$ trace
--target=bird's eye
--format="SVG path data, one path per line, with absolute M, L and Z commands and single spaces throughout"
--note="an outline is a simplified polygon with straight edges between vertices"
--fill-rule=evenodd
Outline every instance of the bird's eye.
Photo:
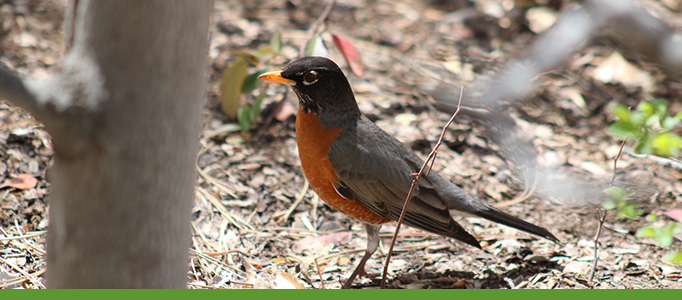
M 303 76 L 303 83 L 306 85 L 310 85 L 315 83 L 318 79 L 318 73 L 315 71 L 310 71 Z

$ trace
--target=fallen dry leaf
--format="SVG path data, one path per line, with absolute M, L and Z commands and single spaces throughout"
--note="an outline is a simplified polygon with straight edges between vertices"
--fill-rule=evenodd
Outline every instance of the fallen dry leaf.
M 33 176 L 28 174 L 20 174 L 13 178 L 9 178 L 4 181 L 1 185 L 0 183 L 0 188 L 9 187 L 13 187 L 19 189 L 29 189 L 35 187 L 39 181 Z
M 596 69 L 593 70 L 592 76 L 597 80 L 607 83 L 621 83 L 626 86 L 639 87 L 646 91 L 650 91 L 654 84 L 654 80 L 649 73 L 628 62 L 619 52 L 613 52 L 612 54 L 601 62 Z
M 272 259 L 271 262 L 277 264 L 281 264 L 300 263 L 301 261 L 301 260 L 297 258 L 289 256 L 284 256 L 286 257 L 281 257 Z
M 286 271 L 284 271 L 277 275 L 276 281 L 277 284 L 276 289 L 305 289 L 304 285 L 297 280 L 294 275 Z
M 328 234 L 320 236 L 313 236 L 304 238 L 296 242 L 292 248 L 295 253 L 301 253 L 304 249 L 312 247 L 319 245 L 336 245 L 350 242 L 353 233 L 345 231 L 346 232 L 340 232 Z

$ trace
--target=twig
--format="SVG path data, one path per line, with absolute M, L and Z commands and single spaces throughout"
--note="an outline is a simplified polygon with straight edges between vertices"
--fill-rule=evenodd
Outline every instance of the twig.
M 216 187 L 230 196 L 236 199 L 240 198 L 233 192 L 233 189 L 223 183 L 223 182 L 212 176 L 208 174 L 200 167 L 199 162 L 200 157 L 210 149 L 214 144 L 213 142 L 209 141 L 205 147 L 199 151 L 195 165 L 198 173 L 200 177 L 206 180 L 207 182 Z
M 322 289 L 326 289 L 324 281 L 322 277 L 320 268 L 316 257 L 314 260 L 314 262 L 316 267 L 317 273 L 320 279 L 321 283 L 321 287 Z
M 631 156 L 639 158 L 643 158 L 651 160 L 656 163 L 660 165 L 667 166 L 680 170 L 682 170 L 682 162 L 680 162 L 680 160 L 673 158 L 660 157 L 655 155 L 649 154 L 639 154 L 626 150 L 623 152 Z
M 619 151 L 617 154 L 617 155 L 614 160 L 614 166 L 612 179 L 611 179 L 609 187 L 612 187 L 615 181 L 616 176 L 617 164 L 618 161 L 622 154 L 625 142 L 626 142 L 627 138 L 624 138 L 620 146 Z
M 202 268 L 201 264 L 204 261 L 212 263 L 226 269 L 234 271 L 237 275 L 245 278 L 247 277 L 247 273 L 239 268 L 229 265 L 222 261 L 216 258 L 209 254 L 207 254 L 195 249 L 190 249 L 190 254 L 200 258 L 198 261 Z
M 224 218 L 240 230 L 249 229 L 253 230 L 253 227 L 247 222 L 240 217 L 236 215 L 230 213 L 222 204 L 218 198 L 201 188 L 196 188 L 197 192 L 212 204 Z
M 607 215 L 607 211 L 600 207 L 597 209 L 598 223 L 598 228 L 594 238 L 594 261 L 592 266 L 592 270 L 589 281 L 592 282 L 596 273 L 597 266 L 599 258 L 598 252 L 599 248 L 599 243 L 598 243 L 605 220 Z
M 6 264 L 18 272 L 25 277 L 35 285 L 43 289 L 47 288 L 37 279 L 37 278 L 25 271 L 21 268 L 18 266 L 11 263 L 4 259 L 4 258 L 0 257 L 0 262 L 2 262 Z
M 596 270 L 599 258 L 598 254 L 599 248 L 599 240 L 607 214 L 607 211 L 601 207 L 597 208 L 598 224 L 598 228 L 594 238 L 594 261 L 592 266 L 592 270 L 589 281 L 592 282 L 596 273 Z M 615 181 L 617 168 L 617 163 L 622 153 L 625 143 L 627 139 L 624 138 L 620 146 L 619 151 L 617 155 L 614 160 L 613 175 L 609 185 L 609 187 L 612 187 Z
M 527 179 L 524 188 L 524 190 L 521 195 L 514 199 L 504 202 L 492 205 L 497 208 L 501 208 L 517 204 L 529 198 L 534 193 L 538 183 L 538 175 L 536 174 L 533 178 L 533 182 L 529 183 Z M 527 169 L 524 169 L 524 174 L 528 180 L 528 173 Z
M 295 202 L 287 209 L 285 213 L 276 218 L 279 224 L 280 221 L 285 222 L 296 208 L 302 201 L 309 188 L 309 184 L 308 180 L 304 176 L 304 184 L 303 188 L 299 194 L 296 198 Z
M 11 236 L 7 235 L 4 237 L 0 237 L 0 241 L 18 240 L 19 239 L 30 238 L 45 234 L 48 231 L 32 231 L 34 232 L 29 232 L 25 234 L 21 235 Z
M 315 24 L 312 31 L 313 35 L 313 36 L 319 33 L 320 28 L 321 26 L 327 18 L 331 10 L 335 4 L 337 0 L 331 0 L 329 4 L 325 7 L 325 9 L 319 17 Z
M 437 154 L 438 149 L 442 143 L 446 131 L 453 121 L 460 109 L 464 88 L 462 85 L 460 92 L 460 96 L 456 110 L 443 128 L 437 143 L 421 167 L 418 173 L 414 174 L 411 174 L 414 178 L 407 196 L 399 218 L 397 224 L 386 259 L 383 270 L 381 282 L 381 289 L 385 289 L 386 276 L 392 253 L 401 225 L 407 210 L 408 205 L 411 200 L 420 178 L 427 166 L 431 166 L 433 163 Z M 431 169 L 431 167 L 430 167 L 426 174 L 427 177 Z
M 335 4 L 337 0 L 331 0 L 317 20 L 313 28 L 311 36 L 309 39 L 306 39 L 300 48 L 299 54 L 299 58 L 304 56 L 305 48 L 308 42 L 318 34 L 321 27 L 321 26 L 327 18 L 331 10 Z
M 7 288 L 11 286 L 25 282 L 27 280 L 24 278 L 16 278 L 14 279 L 0 280 L 0 289 Z M 46 269 L 42 269 L 32 274 L 34 276 L 39 276 L 45 273 Z

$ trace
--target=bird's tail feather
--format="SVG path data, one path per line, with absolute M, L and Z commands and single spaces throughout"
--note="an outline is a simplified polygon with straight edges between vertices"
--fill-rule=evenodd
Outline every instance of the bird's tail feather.
M 486 219 L 495 222 L 520 230 L 543 237 L 558 243 L 561 241 L 546 229 L 525 221 L 501 211 L 493 207 L 487 205 L 482 209 L 478 210 L 473 214 Z

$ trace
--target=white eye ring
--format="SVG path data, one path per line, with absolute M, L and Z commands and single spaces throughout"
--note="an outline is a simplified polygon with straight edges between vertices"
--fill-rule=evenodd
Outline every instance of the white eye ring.
M 306 85 L 311 85 L 317 82 L 318 80 L 318 73 L 315 71 L 310 71 L 303 76 L 303 84 Z

